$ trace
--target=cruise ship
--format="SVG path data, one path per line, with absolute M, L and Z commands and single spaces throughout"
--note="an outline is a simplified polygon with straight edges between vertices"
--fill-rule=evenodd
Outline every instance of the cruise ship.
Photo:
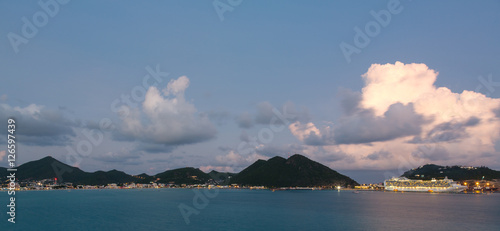
M 391 179 L 384 181 L 384 186 L 385 190 L 392 191 L 420 192 L 460 192 L 465 190 L 468 186 L 463 186 L 446 177 L 445 179 L 441 180 L 431 179 L 433 180 L 411 180 L 407 178 L 403 177 L 395 177 Z

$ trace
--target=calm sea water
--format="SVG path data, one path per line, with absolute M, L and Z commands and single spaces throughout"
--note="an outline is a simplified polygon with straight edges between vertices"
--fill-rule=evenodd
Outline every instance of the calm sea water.
M 145 190 L 83 190 L 61 191 L 37 191 L 19 192 L 16 198 L 17 204 L 16 224 L 7 223 L 6 206 L 8 197 L 6 192 L 0 192 L 0 202 L 4 208 L 1 217 L 0 230 L 496 230 L 500 230 L 500 194 L 477 195 L 455 194 L 402 193 L 384 192 L 361 192 L 357 194 L 347 191 L 279 191 L 273 192 L 266 190 L 219 190 L 217 195 L 213 195 L 216 191 L 209 191 L 212 198 L 198 196 L 203 194 L 206 190 L 174 189 L 149 189 Z M 180 211 L 179 205 L 187 211 L 193 212 L 186 221 Z

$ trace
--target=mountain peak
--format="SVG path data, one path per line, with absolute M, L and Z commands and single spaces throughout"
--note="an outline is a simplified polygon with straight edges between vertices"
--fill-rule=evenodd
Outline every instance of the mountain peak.
M 316 163 L 318 162 L 313 161 L 305 156 L 299 154 L 295 154 L 293 155 L 287 159 L 287 163 L 305 162 L 309 162 L 310 161 Z
M 331 187 L 340 185 L 345 187 L 349 185 L 351 186 L 358 185 L 358 183 L 351 179 L 331 169 L 300 154 L 296 154 L 287 159 L 278 156 L 271 158 L 267 161 L 258 161 L 248 167 L 232 178 L 231 183 L 236 183 L 244 185 L 259 185 L 271 187 L 300 187 L 323 186 Z
M 295 154 L 291 156 L 287 159 L 308 159 L 308 158 L 300 154 Z
M 286 160 L 286 159 L 280 156 L 277 156 L 273 157 L 267 160 L 269 161 L 273 161 L 277 160 L 281 161 L 282 160 Z
M 49 156 L 44 157 L 36 161 L 55 161 L 60 162 L 60 161 L 49 155 Z

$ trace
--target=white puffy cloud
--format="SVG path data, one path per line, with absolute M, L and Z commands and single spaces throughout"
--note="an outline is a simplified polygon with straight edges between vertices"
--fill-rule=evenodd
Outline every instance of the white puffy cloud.
M 141 108 L 132 109 L 128 115 L 122 118 L 122 123 L 120 131 L 119 138 L 123 138 L 136 140 L 148 143 L 162 144 L 171 146 L 196 143 L 208 140 L 214 138 L 216 133 L 215 127 L 206 114 L 199 113 L 193 104 L 185 99 L 184 93 L 190 83 L 188 77 L 182 76 L 177 79 L 169 82 L 166 88 L 161 91 L 152 85 L 148 90 Z
M 331 127 L 327 126 L 323 127 L 321 132 L 312 122 L 304 123 L 299 122 L 301 121 L 297 121 L 290 124 L 289 129 L 294 136 L 301 141 L 308 145 L 320 145 L 333 144 L 333 131 Z
M 428 68 L 425 64 L 404 64 L 399 61 L 394 64 L 374 64 L 369 68 L 368 72 L 362 75 L 365 82 L 365 86 L 362 90 L 362 97 L 361 108 L 373 108 L 375 111 L 375 115 L 380 116 L 386 112 L 390 105 L 398 102 L 405 104 L 416 101 L 428 93 L 435 91 L 434 83 L 437 77 L 437 72 Z
M 500 166 L 500 153 L 497 147 L 500 139 L 500 120 L 499 116 L 500 99 L 490 98 L 480 93 L 466 90 L 460 93 L 456 93 L 445 87 L 438 87 L 434 85 L 439 73 L 429 68 L 424 64 L 405 64 L 397 62 L 393 64 L 373 64 L 363 76 L 365 85 L 361 93 L 344 92 L 345 99 L 341 102 L 345 114 L 333 124 L 319 126 L 313 123 L 294 123 L 289 126 L 291 133 L 306 145 L 323 145 L 325 151 L 341 151 L 352 157 L 341 160 L 343 168 L 393 169 L 401 165 L 412 167 L 430 162 L 445 164 L 495 165 Z M 324 141 L 315 143 L 310 141 Z
M 185 76 L 181 76 L 176 80 L 171 80 L 167 86 L 163 91 L 166 96 L 171 95 L 183 97 L 184 93 L 184 92 L 188 87 L 190 83 L 189 79 Z

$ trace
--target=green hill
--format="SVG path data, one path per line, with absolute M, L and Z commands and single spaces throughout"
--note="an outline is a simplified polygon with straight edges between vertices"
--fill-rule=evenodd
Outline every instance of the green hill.
M 38 180 L 54 178 L 59 178 L 58 181 L 71 182 L 76 183 L 89 175 L 83 171 L 78 168 L 70 166 L 59 161 L 50 156 L 48 156 L 39 160 L 28 162 L 19 166 L 15 176 L 21 181 L 34 180 Z M 59 172 L 60 174 L 55 173 Z
M 183 184 L 203 184 L 210 180 L 210 176 L 199 169 L 190 167 L 185 167 L 187 168 L 182 168 L 178 169 L 170 170 L 155 175 L 155 178 L 161 178 L 158 182 L 162 183 Z
M 135 182 L 139 179 L 120 171 L 114 170 L 106 172 L 102 171 L 98 171 L 91 173 L 82 171 L 81 169 L 67 165 L 50 156 L 48 156 L 39 160 L 28 162 L 17 167 L 16 177 L 18 181 L 34 181 L 46 179 L 53 179 L 57 178 L 58 182 L 70 182 L 76 185 L 78 184 L 91 185 L 105 185 L 111 183 L 120 183 Z M 5 180 L 6 173 L 2 174 L 1 180 Z M 0 168 L 0 172 L 4 171 L 7 172 L 5 168 Z
M 87 185 L 105 185 L 111 183 L 119 183 L 117 184 L 126 183 L 138 182 L 138 179 L 121 171 L 116 170 L 112 170 L 107 172 L 101 171 L 94 172 L 92 173 L 87 173 L 85 177 L 86 178 L 80 179 L 75 181 L 75 183 Z
M 441 166 L 433 164 L 428 164 L 405 172 L 402 176 L 411 179 L 419 179 L 428 180 L 433 178 L 440 179 L 447 177 L 456 181 L 467 180 L 480 180 L 484 177 L 485 180 L 500 179 L 500 171 L 496 171 L 483 166 L 481 167 L 444 166 Z
M 151 176 L 145 173 L 143 173 L 136 176 L 136 183 L 149 183 L 155 180 L 156 178 L 153 176 Z
M 85 172 L 78 168 L 67 165 L 49 156 L 38 160 L 29 162 L 17 167 L 16 178 L 20 181 L 33 181 L 58 178 L 58 182 L 70 182 L 76 185 L 104 185 L 112 183 L 149 183 L 153 181 L 160 183 L 170 183 L 179 185 L 184 184 L 205 184 L 205 183 L 226 185 L 230 183 L 237 183 L 243 185 L 278 187 L 290 187 L 297 186 L 301 187 L 314 186 L 353 186 L 358 184 L 355 181 L 325 166 L 300 155 L 297 154 L 287 159 L 280 157 L 275 157 L 266 161 L 262 160 L 257 161 L 239 173 L 238 174 L 232 173 L 212 171 L 208 174 L 196 168 L 189 167 L 170 170 L 151 176 L 144 173 L 137 176 L 133 176 L 121 171 L 115 170 L 107 171 Z M 0 168 L 0 179 L 5 182 L 7 174 L 6 168 Z
M 314 187 L 321 186 L 332 187 L 337 186 L 352 187 L 359 184 L 350 178 L 339 173 L 317 162 L 311 160 L 299 154 L 296 154 L 287 159 L 277 156 L 266 161 L 262 160 L 259 160 L 231 178 L 231 183 L 246 185 L 274 187 Z
M 170 170 L 151 176 L 144 173 L 137 176 L 133 176 L 121 171 L 116 170 L 106 171 L 86 172 L 76 167 L 72 167 L 57 160 L 49 156 L 38 160 L 29 162 L 17 167 L 16 177 L 18 181 L 33 181 L 58 178 L 58 182 L 70 182 L 76 185 L 80 184 L 85 185 L 106 185 L 112 183 L 149 183 L 159 178 L 159 183 L 190 184 L 203 184 L 209 181 L 212 177 L 198 169 L 188 167 L 178 169 Z M 7 172 L 6 168 L 0 168 L 0 181 L 6 181 Z
M 92 173 L 82 171 L 78 168 L 67 165 L 49 156 L 36 161 L 32 161 L 24 164 L 18 167 L 17 176 L 18 180 L 39 180 L 53 178 L 59 178 L 58 181 L 71 182 L 75 184 L 96 185 L 105 185 L 111 183 L 124 183 L 137 181 L 135 180 L 137 179 L 121 171 L 113 170 L 107 172 L 101 171 L 92 172 Z M 61 174 L 57 174 L 58 171 Z

